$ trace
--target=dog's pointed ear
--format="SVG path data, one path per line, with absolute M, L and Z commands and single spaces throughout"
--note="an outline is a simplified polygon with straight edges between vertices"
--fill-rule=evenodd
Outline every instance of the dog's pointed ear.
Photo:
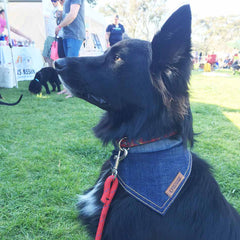
M 185 72 L 185 67 L 190 64 L 191 58 L 191 11 L 189 5 L 184 5 L 174 12 L 166 22 L 158 33 L 154 37 L 151 44 L 152 46 L 152 62 L 150 68 L 151 74 L 156 77 L 164 71 L 171 77 L 171 71 L 177 68 Z M 171 81 L 172 79 L 168 79 Z
M 151 44 L 152 46 L 152 61 L 150 67 L 150 71 L 153 84 L 159 92 L 162 97 L 163 102 L 169 112 L 171 112 L 175 119 L 184 119 L 184 117 L 187 113 L 189 108 L 189 102 L 188 85 L 192 67 L 191 46 L 191 11 L 189 5 L 184 5 L 174 12 L 161 29 L 154 37 Z

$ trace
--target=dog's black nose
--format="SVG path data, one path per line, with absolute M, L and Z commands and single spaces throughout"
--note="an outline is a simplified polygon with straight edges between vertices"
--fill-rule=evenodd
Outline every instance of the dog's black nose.
M 61 70 L 66 64 L 66 60 L 63 58 L 61 58 L 59 59 L 55 61 L 54 61 L 53 65 L 54 69 L 59 70 Z

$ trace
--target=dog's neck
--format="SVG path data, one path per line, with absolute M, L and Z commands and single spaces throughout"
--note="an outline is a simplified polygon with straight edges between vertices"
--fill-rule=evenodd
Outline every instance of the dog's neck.
M 132 147 L 129 148 L 128 152 L 131 153 L 143 153 L 161 151 L 166 150 L 174 147 L 178 145 L 182 144 L 182 138 L 180 137 L 176 137 L 178 138 L 172 139 L 167 138 L 144 144 L 140 144 L 136 146 Z M 119 149 L 119 147 L 117 143 L 115 145 L 114 143 L 115 150 L 118 151 Z
M 98 137 L 105 145 L 111 142 L 114 142 L 124 137 L 127 137 L 132 140 L 137 140 L 141 138 L 145 139 L 149 139 L 158 138 L 159 136 L 163 136 L 172 132 L 177 132 L 176 136 L 182 136 L 184 146 L 193 146 L 193 136 L 192 119 L 192 115 L 190 109 L 188 113 L 183 119 L 178 121 L 174 120 L 171 114 L 165 108 L 153 113 L 152 112 L 146 113 L 148 111 L 138 112 L 134 114 L 136 115 L 131 116 L 127 119 L 122 119 L 123 114 L 115 114 L 106 112 L 100 122 L 93 129 L 96 137 Z
M 165 121 L 159 120 L 158 114 L 154 117 L 149 118 L 148 115 L 138 114 L 138 113 L 128 119 L 124 119 L 123 121 L 119 121 L 124 114 L 120 115 L 114 115 L 110 113 L 106 112 L 102 119 L 94 129 L 95 136 L 101 139 L 104 144 L 108 144 L 109 142 L 113 142 L 122 138 L 127 137 L 132 140 L 137 140 L 141 138 L 146 139 L 150 139 L 157 138 L 171 132 L 176 131 L 179 133 L 181 132 L 178 126 L 175 126 L 173 122 L 169 121 Z
M 128 148 L 135 147 L 141 145 L 147 144 L 161 140 L 172 137 L 173 136 L 177 134 L 176 132 L 172 132 L 168 134 L 166 134 L 163 136 L 159 137 L 146 140 L 145 140 L 142 138 L 139 139 L 135 141 L 133 140 L 130 141 L 126 138 L 121 139 L 120 142 L 120 147 L 123 148 Z

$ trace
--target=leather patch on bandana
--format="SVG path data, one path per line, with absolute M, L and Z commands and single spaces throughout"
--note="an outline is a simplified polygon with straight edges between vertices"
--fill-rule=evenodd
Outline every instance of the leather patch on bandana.
M 180 172 L 179 172 L 173 181 L 170 185 L 165 192 L 169 197 L 172 197 L 175 192 L 176 191 L 183 180 L 184 178 L 183 174 Z

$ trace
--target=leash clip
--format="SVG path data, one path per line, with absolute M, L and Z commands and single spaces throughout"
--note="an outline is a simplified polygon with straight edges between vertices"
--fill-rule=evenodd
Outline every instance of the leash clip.
M 116 159 L 114 167 L 112 169 L 112 175 L 114 176 L 114 180 L 117 176 L 118 172 L 117 170 L 119 165 L 119 162 L 126 158 L 127 154 L 128 156 L 128 151 L 129 147 L 128 149 L 124 148 L 121 147 L 121 144 L 123 140 L 124 142 L 125 138 L 123 138 L 119 141 L 118 145 L 119 149 L 118 154 L 114 156 L 114 159 Z

